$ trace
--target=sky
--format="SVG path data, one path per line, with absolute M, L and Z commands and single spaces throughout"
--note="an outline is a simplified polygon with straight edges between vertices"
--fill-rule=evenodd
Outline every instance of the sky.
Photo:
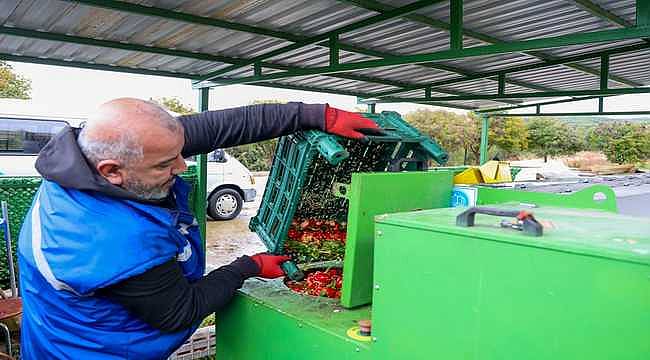
M 32 81 L 32 99 L 28 102 L 15 102 L 10 106 L 5 100 L 0 108 L 0 113 L 19 113 L 35 115 L 85 117 L 103 102 L 120 97 L 133 97 L 145 99 L 163 97 L 177 97 L 185 104 L 197 108 L 198 90 L 192 90 L 190 80 L 103 71 L 24 63 L 10 62 L 15 71 Z M 332 106 L 347 110 L 366 107 L 358 104 L 355 97 L 348 96 L 241 85 L 233 85 L 214 88 L 210 93 L 210 109 L 214 110 L 246 105 L 255 100 L 267 100 L 300 101 L 308 103 L 328 103 Z M 650 93 L 649 94 L 627 95 L 605 99 L 605 111 L 650 111 Z M 578 103 L 544 106 L 543 111 L 562 112 L 591 111 L 597 110 L 597 101 L 591 100 Z M 403 114 L 422 108 L 441 109 L 436 107 L 405 103 L 403 104 L 377 104 L 377 111 L 393 110 Z M 535 110 L 532 108 L 517 110 L 522 113 Z M 444 109 L 459 113 L 464 112 L 456 109 Z

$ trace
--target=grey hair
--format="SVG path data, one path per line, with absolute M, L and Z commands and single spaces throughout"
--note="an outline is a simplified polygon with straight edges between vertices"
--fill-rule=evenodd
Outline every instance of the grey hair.
M 78 139 L 78 143 L 83 153 L 93 166 L 96 166 L 101 160 L 114 159 L 124 162 L 125 167 L 143 159 L 143 146 L 139 141 L 137 136 L 130 131 L 124 131 L 115 139 L 99 139 L 88 136 L 87 126 L 81 129 Z

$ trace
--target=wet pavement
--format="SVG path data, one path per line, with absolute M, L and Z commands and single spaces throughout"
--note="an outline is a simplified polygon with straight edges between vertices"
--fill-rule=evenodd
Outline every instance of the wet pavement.
M 218 221 L 208 220 L 207 225 L 206 263 L 208 271 L 231 262 L 241 255 L 250 255 L 267 250 L 257 235 L 248 229 L 248 225 L 251 218 L 256 215 L 264 190 L 267 177 L 263 176 L 261 177 L 255 177 L 256 184 L 257 196 L 254 202 L 245 203 L 241 213 L 237 218 L 227 221 Z

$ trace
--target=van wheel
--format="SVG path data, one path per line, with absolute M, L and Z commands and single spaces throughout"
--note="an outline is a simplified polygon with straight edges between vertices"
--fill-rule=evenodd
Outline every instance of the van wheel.
M 236 217 L 241 211 L 243 204 L 243 200 L 240 194 L 235 190 L 227 188 L 217 191 L 209 197 L 207 213 L 210 217 L 216 220 L 230 220 Z

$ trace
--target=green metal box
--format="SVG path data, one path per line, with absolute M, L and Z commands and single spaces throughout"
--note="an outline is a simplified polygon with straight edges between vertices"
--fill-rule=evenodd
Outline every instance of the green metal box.
M 534 215 L 545 226 L 542 237 L 529 236 L 519 231 L 499 226 L 502 218 L 477 214 L 475 227 L 456 226 L 456 218 L 465 208 L 437 209 L 378 216 L 375 229 L 373 316 L 373 352 L 385 359 L 590 359 L 650 359 L 650 223 L 647 219 L 627 217 L 600 211 L 542 207 L 533 209 Z M 498 205 L 503 209 L 517 210 L 517 206 Z

